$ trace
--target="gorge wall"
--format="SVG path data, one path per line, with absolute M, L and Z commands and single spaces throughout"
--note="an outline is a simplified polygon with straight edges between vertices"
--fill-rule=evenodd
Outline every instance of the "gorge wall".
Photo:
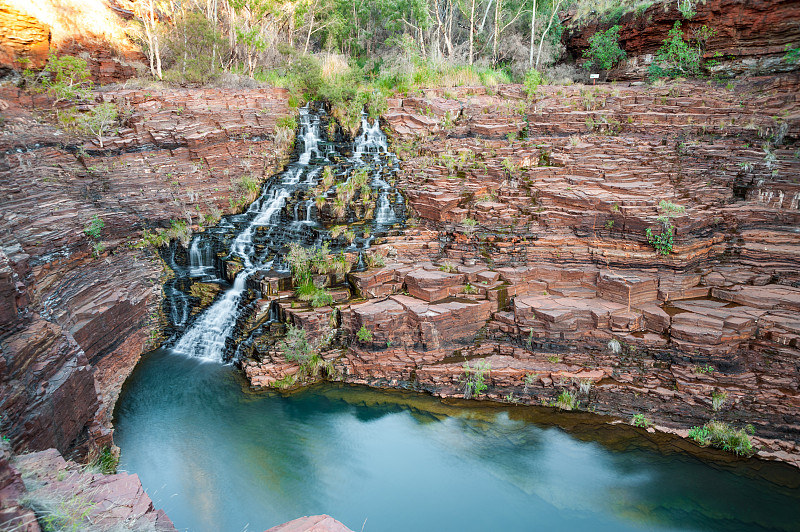
M 800 13 L 800 6 L 792 0 L 707 0 L 696 3 L 696 15 L 690 20 L 685 20 L 678 11 L 677 2 L 656 3 L 640 13 L 634 12 L 627 13 L 618 20 L 592 20 L 587 23 L 571 25 L 576 11 L 565 12 L 560 16 L 567 29 L 561 37 L 568 55 L 578 59 L 589 46 L 589 38 L 598 30 L 603 31 L 616 24 L 620 24 L 620 45 L 629 56 L 608 74 L 614 79 L 640 79 L 645 77 L 653 56 L 663 43 L 676 20 L 680 20 L 685 35 L 690 38 L 704 25 L 714 30 L 715 34 L 706 43 L 703 59 L 716 63 L 708 68 L 712 74 L 728 77 L 735 77 L 792 71 L 798 68 L 797 64 L 785 60 L 787 46 L 794 48 L 800 44 L 800 28 L 797 23 Z
M 40 119 L 48 100 L 5 87 L 0 92 L 4 122 L 0 146 L 0 174 L 4 191 L 0 203 L 0 359 L 2 430 L 17 451 L 55 448 L 63 453 L 83 455 L 111 444 L 110 420 L 118 392 L 145 347 L 155 345 L 163 269 L 155 249 L 142 239 L 144 229 L 154 231 L 180 221 L 198 231 L 200 224 L 247 203 L 248 195 L 242 184 L 243 175 L 260 182 L 279 168 L 286 151 L 272 142 L 276 121 L 290 112 L 285 91 L 278 89 L 248 90 L 201 90 L 105 91 L 97 96 L 126 108 L 127 123 L 107 139 L 103 152 L 95 144 L 71 137 Z M 84 231 L 95 216 L 105 223 L 96 242 Z
M 408 387 L 450 397 L 464 395 L 464 360 L 489 362 L 489 399 L 551 406 L 562 392 L 572 392 L 586 409 L 628 420 L 643 413 L 661 429 L 686 436 L 687 429 L 715 417 L 738 425 L 753 424 L 761 456 L 798 464 L 800 308 L 800 223 L 798 75 L 753 80 L 726 90 L 698 82 L 655 87 L 601 86 L 540 87 L 535 97 L 528 100 L 519 86 L 498 86 L 492 95 L 483 87 L 426 90 L 423 95 L 392 100 L 384 118 L 402 162 L 397 184 L 406 195 L 412 220 L 401 234 L 376 241 L 387 258 L 386 266 L 350 275 L 354 300 L 337 306 L 350 347 L 325 353 L 349 382 L 388 387 Z M 334 311 L 329 307 L 312 309 L 285 293 L 277 296 L 283 318 L 318 336 L 324 334 Z M 242 363 L 254 386 L 267 386 L 297 369 L 277 351 L 254 353 Z M 687 209 L 672 220 L 677 231 L 671 254 L 659 255 L 648 241 L 646 228 L 659 232 L 659 201 L 668 200 Z M 726 393 L 726 400 L 719 412 L 712 409 L 712 395 Z M 362 327 L 371 332 L 371 338 L 355 338 Z

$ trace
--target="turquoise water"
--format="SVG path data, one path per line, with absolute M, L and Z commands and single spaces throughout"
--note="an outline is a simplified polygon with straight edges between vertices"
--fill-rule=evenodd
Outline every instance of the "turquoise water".
M 179 528 L 194 531 L 261 531 L 302 515 L 328 513 L 355 531 L 374 532 L 394 531 L 721 530 L 800 530 L 800 472 L 785 466 L 752 461 L 704 462 L 683 452 L 657 452 L 650 441 L 631 428 L 591 424 L 589 416 L 577 414 L 556 419 L 544 409 L 452 406 L 426 395 L 325 384 L 287 396 L 270 393 L 251 393 L 235 368 L 200 361 L 159 350 L 145 357 L 125 386 L 116 411 L 116 441 L 122 450 L 120 468 L 138 474 L 156 506 L 165 510 Z M 551 424 L 556 420 L 569 431 Z

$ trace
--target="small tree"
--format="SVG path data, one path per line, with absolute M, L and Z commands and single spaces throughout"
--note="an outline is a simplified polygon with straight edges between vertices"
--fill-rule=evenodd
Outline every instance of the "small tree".
M 47 63 L 38 76 L 27 67 L 23 73 L 23 78 L 30 87 L 29 88 L 37 92 L 48 93 L 54 98 L 54 104 L 64 101 L 85 100 L 90 98 L 92 85 L 91 74 L 86 61 L 79 57 L 65 55 L 58 58 L 55 51 L 51 50 L 49 54 Z M 30 61 L 20 62 L 24 65 Z
M 653 78 L 688 76 L 699 76 L 702 72 L 702 59 L 706 42 L 716 31 L 704 25 L 687 41 L 682 30 L 680 21 L 676 21 L 667 38 L 656 53 L 652 63 L 649 68 L 649 75 Z
M 118 110 L 115 104 L 107 102 L 98 105 L 87 112 L 79 114 L 75 117 L 75 124 L 77 128 L 85 133 L 93 134 L 97 139 L 102 149 L 104 146 L 103 141 L 103 137 L 117 121 L 118 115 Z
M 607 70 L 626 57 L 626 52 L 619 47 L 619 25 L 615 25 L 604 32 L 600 30 L 590 37 L 589 41 L 590 45 L 589 49 L 584 51 L 583 57 L 589 59 L 584 65 L 584 68 L 589 69 L 594 68 L 602 70 Z
M 296 362 L 303 364 L 309 361 L 314 353 L 314 348 L 308 340 L 304 329 L 289 324 L 287 327 L 287 332 L 283 340 L 279 345 L 280 350 L 287 360 Z

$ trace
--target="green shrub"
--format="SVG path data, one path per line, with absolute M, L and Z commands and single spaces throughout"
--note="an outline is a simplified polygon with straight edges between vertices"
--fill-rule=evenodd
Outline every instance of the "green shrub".
M 754 453 L 753 446 L 749 436 L 755 432 L 750 425 L 743 429 L 736 429 L 721 421 L 712 420 L 701 427 L 694 427 L 689 430 L 688 437 L 702 445 L 707 445 L 737 454 L 737 455 L 748 456 Z
M 328 292 L 324 289 L 318 289 L 314 295 L 311 300 L 311 307 L 316 308 L 326 306 L 333 304 L 334 300 L 333 296 Z
M 385 259 L 383 255 L 378 252 L 372 253 L 366 253 L 365 258 L 368 268 L 377 268 L 385 266 Z
M 702 59 L 706 41 L 714 34 L 714 30 L 704 25 L 694 36 L 690 44 L 684 37 L 680 21 L 676 21 L 673 27 L 669 32 L 667 37 L 655 55 L 653 61 L 649 67 L 649 76 L 654 79 L 668 77 L 672 78 L 680 76 L 687 77 L 695 77 L 702 74 Z
M 800 46 L 793 48 L 787 44 L 784 49 L 787 52 L 782 59 L 785 62 L 789 64 L 795 64 L 800 63 Z
M 488 386 L 485 381 L 485 377 L 490 373 L 491 365 L 488 361 L 480 360 L 471 368 L 469 361 L 465 361 L 463 366 L 465 374 L 464 379 L 465 388 L 464 391 L 464 398 L 467 399 L 478 396 L 486 390 Z
M 371 342 L 373 339 L 373 333 L 368 329 L 363 324 L 360 329 L 357 331 L 356 336 L 359 341 L 363 343 Z
M 103 137 L 117 122 L 119 114 L 117 107 L 114 103 L 108 102 L 94 106 L 91 110 L 84 112 L 75 114 L 74 126 L 83 133 L 93 135 L 99 142 L 100 148 L 104 148 Z
M 567 390 L 562 390 L 557 399 L 551 405 L 560 409 L 569 411 L 574 410 L 579 408 L 580 403 L 575 392 Z
M 697 0 L 678 0 L 678 8 L 682 15 L 685 19 L 690 20 L 696 15 L 696 4 Z
M 90 222 L 85 225 L 83 232 L 90 238 L 95 240 L 99 239 L 102 231 L 104 227 L 104 222 L 98 215 L 94 215 Z
M 659 210 L 662 212 L 656 220 L 662 224 L 662 233 L 654 234 L 651 228 L 646 228 L 647 241 L 653 246 L 657 253 L 664 255 L 669 255 L 673 249 L 674 237 L 674 227 L 671 222 L 671 218 L 681 213 L 685 212 L 685 208 L 665 200 L 661 200 L 659 204 Z
M 727 392 L 713 392 L 712 395 L 712 410 L 717 413 L 723 406 L 727 399 Z
M 307 280 L 298 285 L 295 291 L 295 297 L 302 301 L 311 301 L 317 294 L 319 290 L 317 286 L 308 278 Z
M 295 362 L 304 363 L 308 361 L 312 357 L 314 349 L 307 339 L 305 329 L 288 324 L 286 334 L 284 338 L 279 344 L 279 348 L 287 360 Z
M 647 428 L 651 426 L 652 423 L 643 413 L 633 414 L 630 424 L 637 427 Z
M 92 86 L 91 73 L 85 60 L 79 57 L 66 55 L 58 57 L 53 49 L 49 54 L 47 64 L 37 77 L 27 69 L 23 76 L 30 84 L 33 91 L 49 93 L 55 100 L 54 104 L 61 101 L 90 100 Z
M 295 131 L 297 128 L 297 121 L 295 116 L 291 115 L 279 118 L 276 122 L 276 127 L 282 127 L 290 129 L 291 131 Z
M 589 40 L 590 47 L 584 52 L 583 57 L 589 59 L 583 66 L 587 69 L 595 68 L 602 70 L 608 70 L 615 64 L 626 57 L 626 53 L 619 47 L 619 33 L 620 27 L 616 25 L 603 32 L 603 31 L 596 32 Z
M 102 474 L 116 474 L 119 461 L 118 456 L 112 451 L 110 447 L 105 446 L 93 460 L 90 465 L 98 469 Z
M 188 246 L 191 239 L 192 232 L 191 228 L 185 220 L 171 220 L 169 228 L 165 230 L 163 236 L 165 237 L 167 242 L 173 240 L 178 240 L 184 247 Z
M 214 23 L 208 19 L 202 11 L 190 11 L 186 12 L 176 11 L 176 17 L 173 25 L 165 24 L 168 32 L 166 39 L 167 48 L 168 52 L 164 54 L 164 63 L 170 69 L 164 72 L 164 80 L 177 83 L 206 83 L 218 77 L 220 73 L 219 66 L 221 57 L 226 57 L 229 53 L 228 43 Z
M 526 73 L 523 84 L 526 95 L 531 99 L 536 94 L 539 86 L 545 84 L 546 80 L 542 73 L 535 69 L 531 69 Z

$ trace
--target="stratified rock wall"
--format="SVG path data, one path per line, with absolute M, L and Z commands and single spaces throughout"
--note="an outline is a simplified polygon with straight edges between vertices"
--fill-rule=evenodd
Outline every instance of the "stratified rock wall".
M 795 0 L 707 0 L 696 4 L 696 15 L 690 20 L 684 20 L 675 2 L 657 3 L 641 13 L 628 13 L 618 21 L 597 21 L 571 28 L 563 33 L 562 39 L 571 57 L 580 58 L 589 45 L 589 38 L 597 31 L 603 31 L 615 23 L 620 25 L 620 45 L 627 53 L 628 59 L 612 72 L 611 76 L 617 79 L 631 79 L 645 76 L 653 54 L 659 49 L 676 20 L 680 20 L 685 34 L 690 36 L 704 25 L 715 30 L 716 34 L 707 41 L 705 59 L 717 62 L 711 72 L 728 76 L 757 75 L 795 70 L 800 67 L 784 60 L 787 46 L 797 47 L 800 42 L 800 6 Z M 569 13 L 562 21 L 568 26 L 574 13 Z
M 656 87 L 600 86 L 543 87 L 529 100 L 518 86 L 497 86 L 494 96 L 481 87 L 428 90 L 424 95 L 392 100 L 385 118 L 403 162 L 397 185 L 405 190 L 413 228 L 379 242 L 391 264 L 349 276 L 356 293 L 367 300 L 341 307 L 342 325 L 350 337 L 363 328 L 373 333 L 370 341 L 355 341 L 334 364 L 349 382 L 381 386 L 410 386 L 445 396 L 464 395 L 465 361 L 490 363 L 488 398 L 532 404 L 550 404 L 563 392 L 573 392 L 584 408 L 629 420 L 633 414 L 644 414 L 663 429 L 681 433 L 714 417 L 737 425 L 752 424 L 763 456 L 799 464 L 800 365 L 800 234 L 800 187 L 798 76 L 789 75 L 737 84 L 730 90 L 688 83 Z M 663 231 L 658 203 L 664 199 L 686 209 L 673 215 L 674 243 L 668 255 L 655 252 L 645 230 Z M 271 377 L 252 364 L 245 368 L 255 384 L 269 384 Z M 713 394 L 728 394 L 717 412 L 712 407 Z M 291 311 L 302 322 L 305 309 Z
M 119 390 L 157 327 L 162 265 L 154 250 L 141 241 L 142 231 L 169 227 L 172 220 L 184 220 L 197 229 L 203 216 L 231 210 L 231 200 L 239 200 L 236 183 L 244 174 L 261 181 L 271 175 L 285 154 L 271 141 L 277 119 L 290 113 L 285 90 L 122 91 L 97 93 L 99 98 L 118 103 L 130 116 L 123 128 L 113 131 L 101 152 L 96 142 L 84 142 L 33 118 L 30 106 L 45 107 L 47 100 L 4 88 L 0 96 L 6 103 L 0 149 L 0 179 L 4 183 L 0 206 L 0 392 L 3 434 L 9 436 L 16 449 L 38 450 L 53 447 L 65 453 L 111 444 L 110 419 Z M 96 242 L 85 231 L 96 215 L 104 225 Z

